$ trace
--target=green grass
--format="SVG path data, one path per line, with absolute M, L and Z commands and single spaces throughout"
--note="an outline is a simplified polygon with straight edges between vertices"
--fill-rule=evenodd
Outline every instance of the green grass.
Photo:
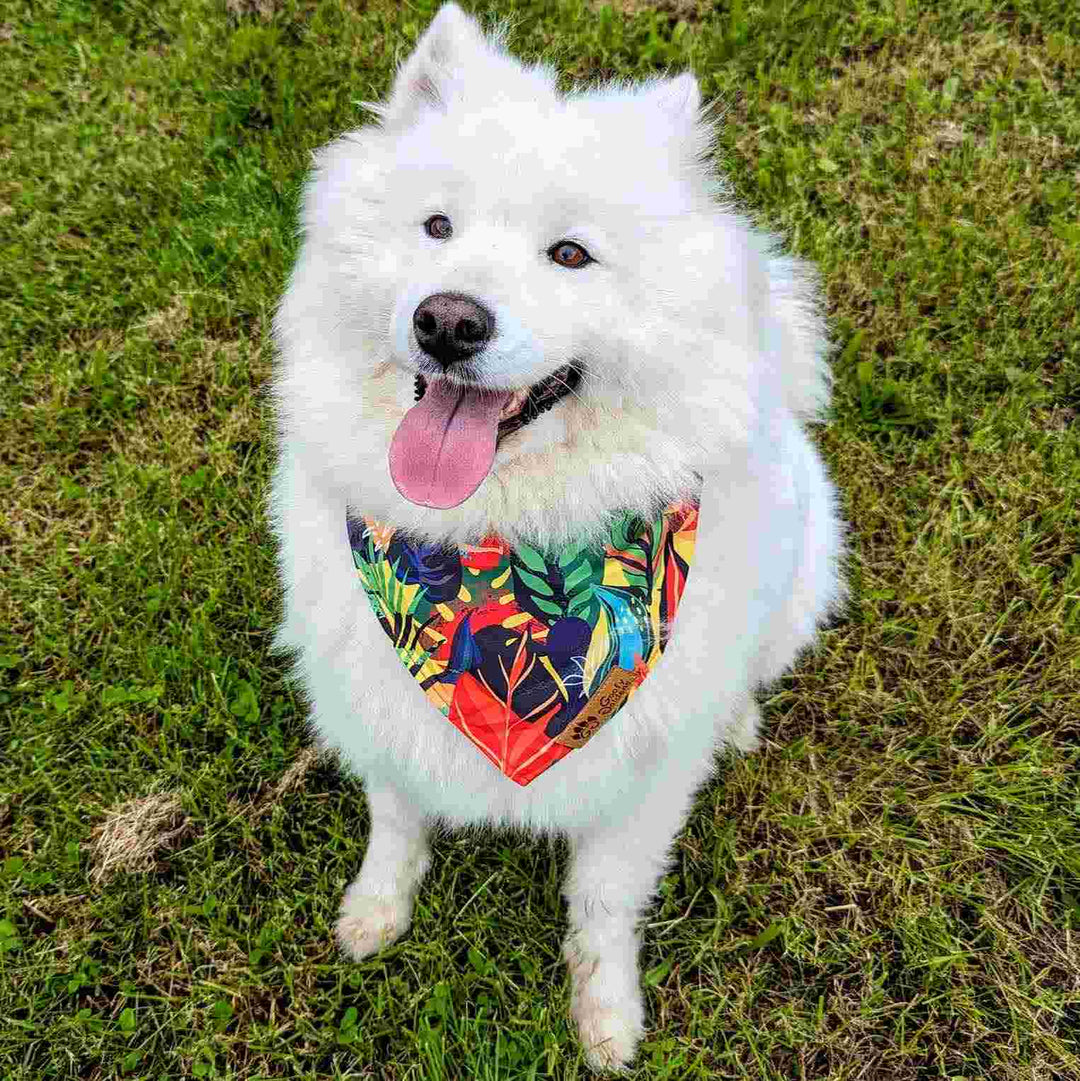
M 562 847 L 502 835 L 441 837 L 409 937 L 362 966 L 342 961 L 330 935 L 339 895 L 361 863 L 366 829 L 360 787 L 330 765 L 304 759 L 304 712 L 267 649 L 277 612 L 271 547 L 261 508 L 270 451 L 260 390 L 269 369 L 268 321 L 292 257 L 295 197 L 311 149 L 361 117 L 354 101 L 380 95 L 434 4 L 311 0 L 0 3 L 0 784 L 0 1078 L 572 1078 L 584 1075 L 560 960 Z M 787 1079 L 1074 1078 L 1080 1076 L 1080 231 L 1080 17 L 1060 2 L 830 0 L 598 5 L 539 1 L 479 7 L 519 16 L 511 43 L 527 57 L 545 53 L 574 76 L 639 75 L 688 62 L 729 105 L 719 153 L 744 204 L 823 269 L 837 341 L 835 415 L 817 433 L 851 520 L 853 602 L 813 654 L 767 695 L 767 746 L 751 759 L 727 761 L 697 804 L 646 930 L 644 962 L 652 1027 L 638 1061 L 638 1077 Z M 118 807 L 157 794 L 128 870 L 101 863 Z

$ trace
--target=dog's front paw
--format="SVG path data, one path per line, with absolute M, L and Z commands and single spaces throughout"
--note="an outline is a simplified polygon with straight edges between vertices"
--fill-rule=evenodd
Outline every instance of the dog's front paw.
M 615 1005 L 601 1005 L 585 993 L 575 1005 L 573 1012 L 588 1065 L 597 1072 L 615 1072 L 627 1069 L 643 1032 L 643 1012 L 640 1001 L 629 999 Z
M 335 935 L 341 948 L 352 960 L 359 961 L 390 945 L 403 935 L 409 925 L 411 914 L 409 903 L 393 899 L 368 896 L 358 896 L 346 893 L 335 928 Z
M 564 951 L 571 975 L 571 1013 L 576 1025 L 588 1065 L 596 1072 L 623 1071 L 629 1064 L 644 1030 L 644 1006 L 637 980 L 637 971 L 627 972 L 619 965 L 582 951 L 576 944 L 568 943 Z

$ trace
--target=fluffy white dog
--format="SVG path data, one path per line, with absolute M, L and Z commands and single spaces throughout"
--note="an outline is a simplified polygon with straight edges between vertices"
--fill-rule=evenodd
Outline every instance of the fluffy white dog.
M 364 780 L 372 827 L 362 870 L 345 894 L 336 933 L 345 952 L 359 960 L 404 934 L 430 857 L 426 833 L 433 824 L 498 823 L 567 834 L 573 859 L 565 890 L 571 927 L 564 949 L 572 981 L 572 1012 L 592 1067 L 626 1065 L 644 1029 L 637 929 L 697 788 L 713 774 L 717 747 L 753 748 L 759 717 L 752 693 L 789 665 L 839 598 L 840 530 L 833 491 L 801 424 L 826 403 L 825 338 L 811 275 L 728 207 L 708 161 L 712 137 L 693 75 L 559 92 L 552 69 L 521 64 L 454 4 L 444 5 L 397 76 L 388 102 L 372 107 L 380 122 L 344 135 L 318 152 L 303 203 L 304 242 L 274 326 L 280 358 L 274 389 L 282 442 L 271 495 L 286 602 L 277 644 L 296 653 L 317 737 Z

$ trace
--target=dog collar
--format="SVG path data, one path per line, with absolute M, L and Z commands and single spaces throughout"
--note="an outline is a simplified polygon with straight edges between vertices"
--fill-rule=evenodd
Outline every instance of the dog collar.
M 651 520 L 626 514 L 614 520 L 602 544 L 572 543 L 548 554 L 524 544 L 512 547 L 495 534 L 473 547 L 424 544 L 383 522 L 348 513 L 347 526 L 354 564 L 373 610 L 399 658 L 431 704 L 458 729 L 505 775 L 522 786 L 591 738 L 625 704 L 661 658 L 686 582 L 694 551 L 699 500 L 673 501 Z

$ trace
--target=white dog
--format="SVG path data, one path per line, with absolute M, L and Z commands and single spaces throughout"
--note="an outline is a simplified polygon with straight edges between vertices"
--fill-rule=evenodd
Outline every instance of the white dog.
M 802 424 L 826 403 L 825 339 L 811 276 L 729 208 L 708 163 L 711 139 L 692 75 L 558 93 L 552 69 L 521 65 L 456 5 L 444 5 L 399 73 L 376 124 L 344 135 L 318 153 L 303 203 L 304 243 L 274 326 L 281 361 L 274 388 L 282 441 L 271 496 L 286 603 L 278 645 L 296 652 L 318 737 L 364 780 L 372 824 L 364 866 L 345 894 L 336 933 L 345 952 L 359 960 L 404 934 L 430 857 L 426 835 L 432 824 L 499 823 L 568 835 L 573 859 L 567 885 L 572 1011 L 591 1066 L 626 1065 L 644 1029 L 637 929 L 697 788 L 712 775 L 718 746 L 753 748 L 759 717 L 752 693 L 789 665 L 839 598 L 840 529 L 833 492 Z

